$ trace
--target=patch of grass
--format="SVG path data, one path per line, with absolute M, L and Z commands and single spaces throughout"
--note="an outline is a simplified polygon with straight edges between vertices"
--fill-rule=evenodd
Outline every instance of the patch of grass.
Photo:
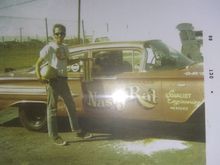
M 24 49 L 18 48 L 14 48 L 10 49 L 1 49 L 0 52 L 0 72 L 3 72 L 5 68 L 11 68 L 18 69 L 32 66 L 34 65 L 36 61 L 39 56 L 39 53 L 40 49 L 38 48 L 22 48 Z

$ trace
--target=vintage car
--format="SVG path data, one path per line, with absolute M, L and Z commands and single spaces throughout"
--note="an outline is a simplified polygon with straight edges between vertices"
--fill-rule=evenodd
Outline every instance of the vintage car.
M 150 40 L 148 41 L 114 42 L 93 43 L 93 44 L 69 47 L 70 54 L 72 59 L 82 59 L 82 60 L 68 67 L 69 85 L 71 89 L 73 98 L 76 104 L 77 113 L 79 116 L 109 118 L 128 119 L 152 121 L 177 122 L 182 123 L 188 120 L 199 111 L 204 111 L 204 94 L 204 88 L 203 63 L 196 63 L 177 51 L 170 48 L 160 40 Z M 0 76 L 0 110 L 10 106 L 14 106 L 19 108 L 19 114 L 21 121 L 26 128 L 30 130 L 40 130 L 46 126 L 46 107 L 47 101 L 45 84 L 40 83 L 35 76 L 34 68 L 30 68 L 25 70 L 5 73 Z M 66 116 L 65 106 L 61 98 L 58 104 L 58 115 L 62 116 Z

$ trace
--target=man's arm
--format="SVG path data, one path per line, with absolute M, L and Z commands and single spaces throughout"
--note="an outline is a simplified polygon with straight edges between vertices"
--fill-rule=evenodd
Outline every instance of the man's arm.
M 44 60 L 43 58 L 39 57 L 35 65 L 35 71 L 38 79 L 43 80 L 43 79 L 40 72 L 40 67 L 42 64 Z

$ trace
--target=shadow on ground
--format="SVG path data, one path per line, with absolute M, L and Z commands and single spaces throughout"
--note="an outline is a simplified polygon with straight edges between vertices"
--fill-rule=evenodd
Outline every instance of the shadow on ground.
M 136 140 L 148 138 L 174 139 L 190 141 L 205 142 L 205 127 L 203 124 L 193 123 L 187 123 L 181 124 L 162 122 L 148 122 L 144 121 L 126 120 L 113 120 L 109 121 L 91 120 L 87 120 L 83 122 L 83 119 L 81 124 L 84 128 L 86 130 L 89 132 L 102 133 L 110 134 L 112 139 L 121 139 L 130 141 L 132 140 Z
M 89 141 L 94 140 L 108 140 L 121 139 L 127 141 L 139 140 L 147 138 L 159 138 L 166 139 L 192 141 L 201 142 L 205 142 L 205 125 L 201 124 L 190 122 L 192 123 L 179 124 L 163 122 L 148 122 L 144 121 L 126 120 L 119 120 L 113 119 L 109 120 L 91 119 L 87 119 L 83 118 L 79 120 L 81 127 L 85 130 L 94 134 L 93 138 L 89 139 Z M 67 118 L 59 118 L 58 122 L 59 132 L 69 132 L 70 130 L 69 123 Z M 15 118 L 0 125 L 6 127 L 23 127 L 20 122 L 19 118 Z

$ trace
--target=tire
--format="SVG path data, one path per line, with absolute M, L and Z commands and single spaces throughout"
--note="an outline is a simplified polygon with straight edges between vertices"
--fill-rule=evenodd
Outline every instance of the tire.
M 28 105 L 23 105 L 19 106 L 19 114 L 20 120 L 23 126 L 27 129 L 33 131 L 45 131 L 47 127 L 47 120 L 46 105 L 30 104 Z

